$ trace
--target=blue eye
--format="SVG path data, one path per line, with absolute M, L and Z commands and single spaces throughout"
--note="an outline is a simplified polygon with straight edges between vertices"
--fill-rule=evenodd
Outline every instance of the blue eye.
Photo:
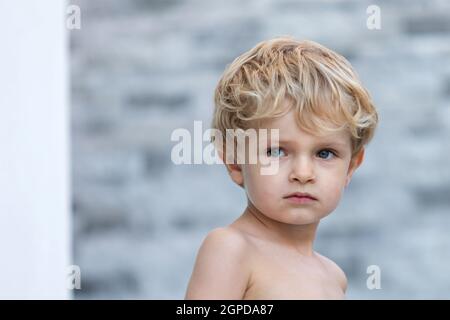
M 325 149 L 323 150 L 322 150 L 318 153 L 320 158 L 325 159 L 323 160 L 328 160 L 330 159 L 326 156 L 330 154 L 334 156 L 335 156 L 335 153 L 330 150 Z M 320 155 L 324 156 L 326 157 L 321 157 Z
M 284 153 L 281 148 L 269 148 L 267 151 L 267 156 L 270 157 L 278 157 L 280 156 L 280 152 L 281 153 L 285 154 Z

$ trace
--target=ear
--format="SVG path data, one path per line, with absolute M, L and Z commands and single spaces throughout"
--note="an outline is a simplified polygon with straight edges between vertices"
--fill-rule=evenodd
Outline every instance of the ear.
M 222 161 L 225 165 L 228 172 L 228 173 L 233 181 L 238 185 L 244 188 L 244 182 L 242 170 L 242 166 L 238 164 L 233 163 L 227 164 L 224 158 L 223 152 L 218 150 L 218 153 Z
M 355 171 L 361 164 L 363 162 L 365 150 L 364 147 L 358 152 L 358 154 L 353 157 L 350 162 L 346 179 L 346 183 L 345 186 L 346 188 L 349 184 L 351 180 L 352 176 Z
M 241 165 L 235 164 L 226 164 L 227 170 L 232 180 L 237 184 L 242 187 L 244 187 L 244 181 L 243 176 L 242 169 Z

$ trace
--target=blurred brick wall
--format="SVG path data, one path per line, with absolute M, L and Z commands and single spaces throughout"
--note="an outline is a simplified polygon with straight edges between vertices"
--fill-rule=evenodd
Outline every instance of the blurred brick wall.
M 448 298 L 450 294 L 448 267 L 450 263 L 450 168 L 450 1 L 268 1 L 95 0 L 71 1 L 81 7 L 82 29 L 71 31 L 72 141 L 73 200 L 75 229 L 75 263 L 81 267 L 83 289 L 76 292 L 76 298 L 183 298 L 199 245 L 209 229 L 233 222 L 245 208 L 245 196 L 241 189 L 232 184 L 223 167 L 202 165 L 176 166 L 170 162 L 170 152 L 175 143 L 170 141 L 171 132 L 177 128 L 193 129 L 193 120 L 203 120 L 205 130 L 211 119 L 213 90 L 225 66 L 237 56 L 264 39 L 286 34 L 319 42 L 346 56 L 353 65 L 372 95 L 379 110 L 381 122 L 374 139 L 367 149 L 365 162 L 355 175 L 338 209 L 321 223 L 315 249 L 333 259 L 346 271 L 349 281 L 348 298 Z M 366 289 L 366 267 L 373 264 L 381 266 L 381 290 Z M 374 3 L 381 8 L 381 30 L 368 30 L 366 8 Z

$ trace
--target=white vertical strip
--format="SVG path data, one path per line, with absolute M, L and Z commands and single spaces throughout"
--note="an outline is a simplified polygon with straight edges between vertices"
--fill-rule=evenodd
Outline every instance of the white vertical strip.
M 20 298 L 25 299 L 71 299 L 71 292 L 66 289 L 66 269 L 71 259 L 70 191 L 69 164 L 69 136 L 67 32 L 65 25 L 65 1 L 55 0 L 34 1 L 24 0 L 0 0 L 0 299 Z

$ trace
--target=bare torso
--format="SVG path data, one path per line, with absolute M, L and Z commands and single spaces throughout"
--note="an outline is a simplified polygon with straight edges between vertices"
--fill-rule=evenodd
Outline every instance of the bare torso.
M 245 225 L 237 221 L 228 227 L 242 233 L 248 241 L 248 254 L 246 257 L 249 263 L 247 264 L 251 271 L 248 283 L 243 299 L 265 299 L 269 300 L 282 299 L 345 299 L 345 290 L 343 282 L 345 278 L 343 271 L 333 262 L 327 258 L 315 252 L 310 256 L 302 255 L 273 241 L 268 240 L 245 230 Z

